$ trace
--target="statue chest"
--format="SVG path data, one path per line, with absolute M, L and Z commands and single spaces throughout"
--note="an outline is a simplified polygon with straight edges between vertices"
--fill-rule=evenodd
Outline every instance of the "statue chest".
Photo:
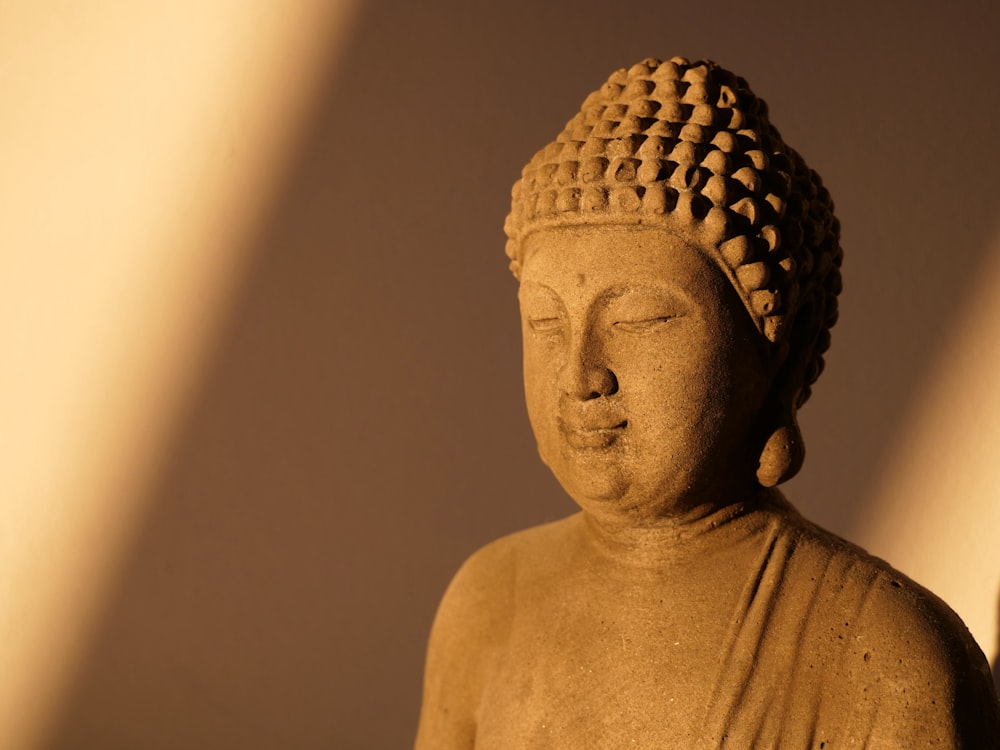
M 525 597 L 515 611 L 505 648 L 497 657 L 485 683 L 479 714 L 476 749 L 504 748 L 675 747 L 680 738 L 695 737 L 710 692 L 718 679 L 719 653 L 739 592 L 694 585 L 632 585 L 625 581 L 592 581 L 581 587 L 570 580 L 563 587 Z

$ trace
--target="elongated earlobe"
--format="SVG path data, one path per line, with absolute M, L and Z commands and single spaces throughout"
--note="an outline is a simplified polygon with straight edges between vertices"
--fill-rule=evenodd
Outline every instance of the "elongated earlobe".
M 787 414 L 779 427 L 776 428 L 767 441 L 762 451 L 757 470 L 757 480 L 763 487 L 773 487 L 789 479 L 799 471 L 804 460 L 805 451 L 801 434 L 793 414 Z

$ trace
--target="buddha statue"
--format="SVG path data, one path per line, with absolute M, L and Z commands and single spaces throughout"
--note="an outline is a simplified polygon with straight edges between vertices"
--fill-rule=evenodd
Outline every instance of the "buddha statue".
M 770 123 L 767 108 L 743 80 L 710 61 L 646 60 L 616 73 L 586 100 L 555 141 L 535 155 L 514 187 L 506 250 L 519 285 L 527 411 L 541 457 L 581 510 L 568 518 L 501 538 L 475 553 L 459 570 L 439 606 L 428 650 L 417 750 L 617 749 L 1000 748 L 1000 710 L 985 658 L 958 617 L 941 600 L 882 561 L 804 519 L 776 488 L 803 464 L 803 443 L 795 418 L 822 370 L 841 287 L 839 229 L 828 190 Z

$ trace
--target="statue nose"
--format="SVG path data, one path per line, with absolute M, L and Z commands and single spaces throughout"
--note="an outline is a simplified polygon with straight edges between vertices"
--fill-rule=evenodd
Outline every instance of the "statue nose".
M 603 364 L 581 357 L 572 362 L 568 362 L 564 370 L 563 387 L 567 395 L 582 400 L 589 400 L 615 394 L 619 388 L 618 378 L 611 369 Z
M 619 387 L 617 378 L 611 370 L 605 367 L 596 367 L 592 373 L 589 380 L 588 385 L 590 389 L 584 398 L 589 399 L 612 395 L 617 392 Z

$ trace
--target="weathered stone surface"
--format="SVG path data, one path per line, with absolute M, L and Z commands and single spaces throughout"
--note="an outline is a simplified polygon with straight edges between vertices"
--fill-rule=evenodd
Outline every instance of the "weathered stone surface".
M 769 123 L 766 105 L 737 77 L 713 64 L 651 60 L 615 72 L 551 145 L 536 154 L 514 187 L 507 250 L 520 285 L 526 402 L 541 457 L 582 510 L 571 518 L 499 539 L 473 555 L 456 575 L 439 609 L 429 645 L 418 749 L 497 748 L 1000 748 L 1000 710 L 984 657 L 956 615 L 939 599 L 883 562 L 803 519 L 774 487 L 797 472 L 804 454 L 795 416 L 822 369 L 841 284 L 839 227 L 823 183 Z

